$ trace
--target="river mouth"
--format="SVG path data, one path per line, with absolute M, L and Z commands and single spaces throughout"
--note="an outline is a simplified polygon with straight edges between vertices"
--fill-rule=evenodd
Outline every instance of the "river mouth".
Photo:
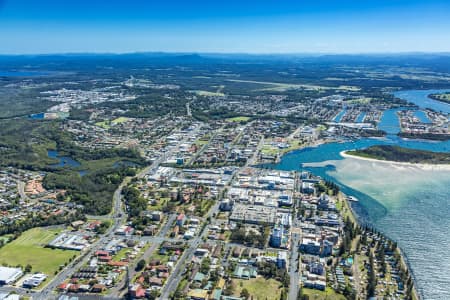
M 450 153 L 450 141 L 431 141 L 404 139 L 396 136 L 400 129 L 396 111 L 403 108 L 386 110 L 378 127 L 388 133 L 385 138 L 365 138 L 348 142 L 324 144 L 316 147 L 298 150 L 285 155 L 277 165 L 265 165 L 267 167 L 284 170 L 306 170 L 338 184 L 343 192 L 356 197 L 360 201 L 350 203 L 360 222 L 369 223 L 398 243 L 407 257 L 417 281 L 418 289 L 425 299 L 450 299 L 450 274 L 441 271 L 450 269 L 450 256 L 448 252 L 450 245 L 450 192 L 450 170 L 425 169 L 412 166 L 366 161 L 353 158 L 343 158 L 339 153 L 348 150 L 360 149 L 375 145 L 396 145 L 407 148 Z M 401 91 L 394 94 L 398 97 L 420 106 L 417 112 L 427 108 L 450 113 L 450 105 L 444 105 L 428 98 L 429 93 L 445 92 L 449 90 Z
M 395 164 L 372 162 L 349 158 L 335 162 L 336 171 L 327 171 L 327 174 L 343 184 L 370 197 L 362 197 L 361 203 L 369 216 L 370 221 L 380 230 L 392 239 L 397 241 L 406 254 L 418 281 L 418 286 L 424 293 L 427 299 L 449 299 L 450 291 L 444 288 L 438 290 L 428 284 L 438 279 L 442 283 L 450 283 L 450 276 L 442 273 L 440 268 L 450 269 L 450 258 L 447 252 L 450 242 L 448 235 L 450 224 L 448 216 L 450 212 L 450 170 L 426 169 L 419 167 Z M 383 216 L 374 216 L 373 203 L 363 202 L 367 199 L 374 199 L 386 209 Z M 434 263 L 439 256 L 439 267 Z
M 386 139 L 381 140 L 365 139 L 349 143 L 339 143 L 325 144 L 315 148 L 293 152 L 286 155 L 279 164 L 269 166 L 276 169 L 291 170 L 306 170 L 338 184 L 343 192 L 356 197 L 359 201 L 350 203 L 359 221 L 373 226 L 398 243 L 407 257 L 417 281 L 418 288 L 424 295 L 426 299 L 450 299 L 450 290 L 443 288 L 450 283 L 450 275 L 442 273 L 442 268 L 446 269 L 450 268 L 450 257 L 447 252 L 450 247 L 450 237 L 448 233 L 450 229 L 450 171 L 446 168 L 424 168 L 393 163 L 366 161 L 356 158 L 342 158 L 338 153 L 346 148 L 358 149 L 373 144 L 392 142 Z M 399 143 L 408 143 L 409 147 L 416 146 L 437 151 L 446 149 L 448 142 L 403 141 Z M 439 284 L 442 288 L 436 290 L 430 283 Z M 436 264 L 436 258 L 439 258 L 439 264 Z

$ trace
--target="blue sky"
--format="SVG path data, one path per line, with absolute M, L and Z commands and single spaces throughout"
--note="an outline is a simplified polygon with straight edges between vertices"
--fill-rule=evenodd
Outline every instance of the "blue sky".
M 184 52 L 275 53 L 360 53 L 385 52 L 450 52 L 450 0 L 445 0 L 357 0 L 353 1 L 343 0 L 299 0 L 295 1 L 285 0 L 229 0 L 225 1 L 167 0 L 161 1 L 145 0 L 0 0 L 0 53 L 22 54 L 37 53 L 98 52 L 131 52 L 154 51 Z

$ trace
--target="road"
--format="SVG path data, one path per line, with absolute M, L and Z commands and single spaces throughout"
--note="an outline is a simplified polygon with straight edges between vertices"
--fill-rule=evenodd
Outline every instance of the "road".
M 191 158 L 187 164 L 188 165 L 192 165 L 203 152 L 208 148 L 210 144 L 217 135 L 219 133 L 223 131 L 224 126 L 223 126 L 216 130 L 215 130 L 213 134 L 208 141 L 208 142 L 203 145 Z
M 261 138 L 258 144 L 254 153 L 250 159 L 249 159 L 245 165 L 246 167 L 249 166 L 255 165 L 258 161 L 258 157 L 264 145 L 264 140 L 265 142 L 264 136 L 261 136 Z
M 128 279 L 130 280 L 135 277 L 138 272 L 136 270 L 136 266 L 139 260 L 143 259 L 147 262 L 151 256 L 159 247 L 162 242 L 169 240 L 165 238 L 165 237 L 170 229 L 174 223 L 176 218 L 176 214 L 171 214 L 162 228 L 156 236 L 134 236 L 127 238 L 132 239 L 138 242 L 150 242 L 151 246 L 146 250 L 140 258 L 135 260 L 133 264 L 129 266 L 129 270 Z M 121 296 L 123 297 L 127 290 L 122 288 L 126 282 L 126 278 L 124 277 L 121 282 L 111 289 L 110 296 Z
M 133 177 L 126 177 L 113 194 L 113 199 L 112 210 L 110 214 L 105 216 L 89 216 L 93 218 L 114 220 L 112 226 L 95 242 L 90 246 L 88 250 L 82 252 L 80 256 L 69 264 L 58 274 L 41 290 L 33 293 L 33 299 L 41 300 L 56 299 L 56 296 L 52 292 L 73 273 L 86 264 L 95 252 L 100 249 L 121 225 L 125 223 L 127 216 L 123 209 L 122 196 L 122 190 L 130 181 Z M 166 159 L 167 155 L 170 155 L 179 149 L 179 147 L 175 147 L 169 151 L 163 154 L 150 165 L 142 170 L 137 174 L 134 177 L 143 178 L 145 175 L 154 170 Z M 0 291 L 4 291 L 8 290 L 16 292 L 25 296 L 29 290 L 25 290 L 21 288 L 7 287 L 1 287 Z M 180 144 L 187 140 L 200 129 L 198 127 L 183 138 Z M 143 254 L 146 255 L 151 255 L 150 249 Z
M 290 300 L 297 300 L 299 289 L 300 283 L 301 265 L 299 251 L 299 243 L 302 234 L 301 229 L 301 223 L 297 216 L 297 211 L 300 205 L 300 199 L 296 198 L 294 203 L 293 222 L 291 230 L 291 241 L 290 245 L 291 249 L 289 263 L 289 268 L 290 284 L 288 298 Z M 298 177 L 296 176 L 294 191 L 299 191 L 298 181 Z
M 299 288 L 300 272 L 300 259 L 298 251 L 298 243 L 300 239 L 300 233 L 293 233 L 291 239 L 291 249 L 289 263 L 290 286 L 289 291 L 288 300 L 297 300 Z
M 28 201 L 29 199 L 25 192 L 25 182 L 18 180 L 17 183 L 17 189 L 19 194 L 22 201 Z
M 193 239 L 189 241 L 189 249 L 185 250 L 175 268 L 169 277 L 161 291 L 160 299 L 162 300 L 169 299 L 171 293 L 176 290 L 182 278 L 183 272 L 182 272 L 185 268 L 186 264 L 190 262 L 196 250 L 200 244 L 207 233 L 206 227 L 204 227 L 202 232 L 201 232 Z M 205 216 L 205 220 L 212 216 L 212 214 L 218 211 L 219 205 L 219 201 L 214 205 L 213 205 Z
M 113 220 L 113 223 L 103 235 L 86 250 L 81 253 L 80 256 L 70 263 L 58 274 L 40 291 L 31 291 L 26 289 L 6 286 L 0 288 L 0 292 L 15 292 L 22 295 L 27 295 L 32 294 L 34 299 L 41 300 L 56 299 L 57 295 L 53 294 L 54 290 L 77 270 L 88 263 L 89 259 L 93 256 L 96 251 L 100 249 L 121 225 L 125 223 L 127 215 L 123 209 L 122 196 L 122 190 L 130 181 L 134 177 L 126 177 L 113 194 L 113 199 L 112 210 L 110 214 L 105 216 L 89 216 L 93 218 Z M 181 279 L 181 272 L 182 268 L 187 262 L 191 260 L 194 253 L 207 231 L 203 230 L 197 237 L 188 242 L 189 248 L 183 254 L 180 260 L 163 289 L 161 299 L 167 299 L 170 292 L 175 290 Z M 171 215 L 165 225 L 156 237 L 139 237 L 139 240 L 147 240 L 152 244 L 150 248 L 146 250 L 142 257 L 147 260 L 164 240 L 171 240 L 165 237 L 175 219 L 176 215 Z M 156 170 L 159 165 L 169 156 L 178 151 L 179 147 L 177 146 L 164 153 L 149 166 L 140 171 L 135 177 L 142 178 L 147 174 Z M 183 138 L 179 144 L 181 144 L 186 141 L 199 130 L 201 125 Z M 219 201 L 209 211 L 205 217 L 206 219 L 219 209 Z M 119 294 L 119 290 L 123 283 L 113 290 L 115 294 Z M 130 273 L 131 278 L 135 274 L 134 267 Z
M 102 245 L 104 245 L 107 239 L 112 236 L 114 232 L 126 221 L 126 215 L 123 210 L 121 202 L 121 195 L 123 187 L 127 184 L 130 178 L 126 178 L 119 186 L 114 193 L 113 198 L 113 209 L 110 217 L 113 221 L 113 223 L 104 234 L 85 251 L 76 259 L 66 267 L 58 274 L 54 278 L 41 292 L 36 294 L 33 298 L 38 300 L 53 299 L 52 291 L 54 290 L 62 283 L 73 273 L 84 265 L 88 263 L 89 259 L 93 256 L 96 251 L 100 249 Z
M 167 281 L 161 292 L 159 299 L 169 299 L 171 293 L 175 292 L 183 276 L 183 272 L 182 271 L 186 269 L 186 265 L 191 261 L 194 254 L 199 245 L 207 233 L 206 227 L 202 232 L 189 242 L 189 247 L 183 254 Z M 264 142 L 264 139 L 262 138 L 252 158 L 246 162 L 245 167 L 249 165 L 255 161 L 258 153 Z M 218 202 L 213 205 L 205 217 L 206 219 L 211 216 L 218 211 L 220 203 Z M 210 139 L 210 141 L 214 138 L 217 133 Z M 208 143 L 201 149 L 204 149 Z M 198 152 L 201 153 L 201 151 Z
M 187 116 L 190 117 L 192 117 L 192 115 L 190 107 L 190 102 L 187 102 L 186 105 Z

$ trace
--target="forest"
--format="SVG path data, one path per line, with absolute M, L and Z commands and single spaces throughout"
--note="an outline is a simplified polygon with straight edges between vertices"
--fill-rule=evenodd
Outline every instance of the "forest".
M 59 129 L 60 121 L 40 121 L 24 119 L 17 119 L 13 122 L 4 120 L 0 121 L 0 166 L 12 166 L 21 169 L 46 172 L 43 184 L 46 189 L 67 189 L 66 199 L 84 206 L 83 212 L 91 214 L 106 214 L 110 212 L 114 191 L 126 176 L 134 176 L 136 168 L 121 165 L 115 166 L 113 163 L 126 160 L 134 163 L 138 166 L 143 165 L 144 161 L 135 149 L 87 149 L 76 146 L 71 140 L 70 134 Z M 57 150 L 60 154 L 81 162 L 81 167 L 55 167 L 56 160 L 48 157 L 47 150 Z M 84 176 L 80 175 L 79 170 L 88 170 Z
M 409 149 L 397 146 L 387 145 L 376 145 L 360 150 L 347 151 L 346 153 L 352 155 L 363 157 L 389 161 L 402 162 L 416 163 L 439 164 L 450 164 L 450 154 L 448 153 L 434 152 L 415 149 Z

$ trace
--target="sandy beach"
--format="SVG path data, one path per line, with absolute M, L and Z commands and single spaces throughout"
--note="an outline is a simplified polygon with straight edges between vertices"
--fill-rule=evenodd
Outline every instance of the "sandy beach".
M 340 153 L 341 157 L 361 160 L 388 164 L 402 166 L 408 166 L 420 168 L 426 170 L 446 170 L 450 171 L 450 164 L 426 164 L 418 163 L 400 162 L 384 160 L 380 160 L 371 158 L 362 157 L 354 155 L 352 155 L 345 153 L 348 151 L 341 151 Z

